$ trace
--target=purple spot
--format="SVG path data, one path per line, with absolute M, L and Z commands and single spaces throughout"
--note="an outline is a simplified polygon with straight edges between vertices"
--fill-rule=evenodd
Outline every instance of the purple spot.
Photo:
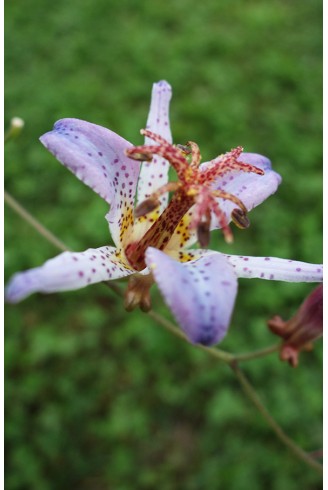
M 260 276 L 262 278 L 264 278 L 265 274 L 262 272 Z
M 78 273 L 79 277 L 83 277 L 84 276 L 84 272 L 83 271 L 79 271 Z
M 299 272 L 303 269 L 300 268 L 296 268 L 296 271 Z
M 103 156 L 103 153 L 102 152 L 98 152 L 98 153 L 99 156 Z
M 269 279 L 272 280 L 274 279 L 274 275 L 272 274 L 271 273 Z
M 245 256 L 243 260 L 246 261 L 248 261 L 250 259 L 246 257 Z
M 268 261 L 271 259 L 269 257 L 264 257 L 266 258 L 263 260 Z

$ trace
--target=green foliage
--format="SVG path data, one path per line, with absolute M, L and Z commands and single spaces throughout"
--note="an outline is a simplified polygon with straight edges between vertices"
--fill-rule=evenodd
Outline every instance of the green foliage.
M 8 3 L 6 11 L 6 119 L 20 115 L 27 123 L 18 141 L 7 144 L 5 182 L 7 189 L 72 249 L 78 250 L 110 243 L 105 219 L 106 205 L 56 161 L 37 141 L 61 117 L 76 117 L 107 126 L 135 144 L 142 141 L 138 130 L 145 125 L 152 82 L 165 78 L 173 85 L 174 95 L 171 108 L 171 122 L 175 141 L 196 140 L 205 160 L 238 145 L 268 156 L 284 179 L 277 194 L 251 213 L 252 226 L 246 231 L 236 230 L 234 245 L 225 245 L 220 233 L 213 233 L 211 248 L 238 254 L 278 256 L 313 262 L 321 262 L 322 181 L 321 101 L 321 3 L 274 0 L 270 2 L 233 0 L 199 2 L 104 0 L 64 1 L 18 0 Z M 17 306 L 6 307 L 7 490 L 79 489 L 83 490 L 178 489 L 285 490 L 321 488 L 318 476 L 288 453 L 245 398 L 230 370 L 168 334 L 141 312 L 125 314 L 121 302 L 100 284 L 80 291 L 49 296 L 36 295 Z M 313 352 L 301 354 L 301 365 L 296 371 L 279 362 L 276 355 L 249 363 L 245 369 L 267 406 L 290 435 L 308 451 L 321 446 L 321 354 L 319 342 Z M 221 348 L 235 352 L 257 349 L 276 341 L 266 329 L 266 320 L 277 313 L 286 318 L 290 317 L 313 285 L 241 280 L 232 327 Z M 6 277 L 19 270 L 39 265 L 58 252 L 10 210 L 6 210 Z M 154 287 L 153 296 L 155 309 L 170 317 Z

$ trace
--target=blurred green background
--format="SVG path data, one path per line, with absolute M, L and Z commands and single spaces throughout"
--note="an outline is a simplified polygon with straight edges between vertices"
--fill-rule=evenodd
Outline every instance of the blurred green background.
M 164 78 L 172 84 L 174 93 L 171 108 L 171 124 L 175 142 L 198 141 L 205 161 L 237 145 L 268 156 L 284 179 L 279 191 L 251 214 L 252 226 L 246 231 L 235 230 L 235 244 L 226 246 L 220 233 L 212 233 L 211 248 L 238 254 L 278 256 L 317 263 L 321 262 L 322 181 L 321 90 L 321 4 L 320 0 L 222 1 L 83 0 L 77 1 L 15 0 L 6 4 L 6 125 L 14 115 L 24 118 L 26 125 L 20 138 L 6 146 L 5 183 L 7 190 L 72 249 L 81 250 L 110 243 L 106 221 L 107 205 L 56 161 L 37 140 L 40 135 L 49 130 L 58 118 L 78 117 L 110 128 L 135 144 L 141 143 L 140 129 L 145 125 L 152 83 Z M 284 448 L 245 397 L 230 369 L 169 334 L 141 312 L 125 313 L 121 301 L 101 284 L 80 291 L 47 296 L 35 295 L 18 305 L 6 307 L 6 440 L 7 490 L 79 489 L 84 490 L 176 489 L 285 490 L 321 488 L 320 478 Z M 321 341 L 311 353 L 303 353 L 297 370 L 279 361 L 277 355 L 248 363 L 244 368 L 271 412 L 291 437 L 307 451 L 321 448 Z M 284 283 L 242 279 L 231 329 L 221 348 L 237 353 L 264 347 L 277 341 L 267 330 L 266 320 L 277 313 L 288 319 L 314 285 Z M 5 242 L 6 280 L 16 271 L 38 266 L 58 251 L 6 207 Z M 172 318 L 154 287 L 153 298 L 154 309 Z

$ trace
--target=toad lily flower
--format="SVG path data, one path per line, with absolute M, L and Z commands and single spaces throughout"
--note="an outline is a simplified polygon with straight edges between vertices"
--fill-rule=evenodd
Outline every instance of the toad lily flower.
M 43 266 L 16 274 L 9 283 L 6 293 L 8 302 L 17 302 L 34 292 L 48 293 L 81 288 L 90 284 L 130 276 L 126 297 L 126 306 L 128 310 L 138 305 L 145 310 L 150 308 L 149 287 L 155 279 L 167 303 L 191 342 L 209 345 L 219 342 L 227 331 L 237 292 L 237 278 L 241 277 L 291 281 L 321 282 L 321 266 L 282 259 L 232 256 L 204 249 L 187 249 L 198 240 L 202 247 L 207 247 L 210 229 L 222 228 L 226 241 L 231 242 L 230 221 L 245 229 L 249 223 L 246 213 L 276 191 L 281 179 L 272 169 L 268 159 L 260 155 L 244 153 L 240 147 L 203 164 L 198 147 L 193 141 L 183 145 L 172 145 L 168 113 L 171 89 L 167 82 L 162 81 L 153 85 L 152 99 L 146 129 L 141 132 L 145 135 L 145 145 L 135 147 L 113 132 L 97 125 L 75 119 L 64 119 L 57 122 L 53 130 L 41 137 L 41 142 L 57 159 L 110 204 L 110 210 L 106 217 L 115 246 L 105 246 L 80 253 L 66 252 L 46 262 Z M 179 177 L 177 182 L 168 182 L 168 171 L 171 164 Z M 169 192 L 174 192 L 170 201 Z

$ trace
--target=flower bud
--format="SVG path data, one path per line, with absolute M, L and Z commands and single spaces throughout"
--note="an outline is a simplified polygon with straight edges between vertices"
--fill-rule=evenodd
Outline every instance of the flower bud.
M 301 305 L 293 317 L 287 321 L 282 320 L 278 315 L 268 321 L 269 329 L 275 334 L 281 337 L 283 341 L 280 352 L 280 356 L 281 360 L 287 361 L 295 368 L 298 364 L 298 356 L 300 351 L 312 349 L 312 342 L 322 336 L 323 328 L 323 285 L 321 284 L 313 290 Z

